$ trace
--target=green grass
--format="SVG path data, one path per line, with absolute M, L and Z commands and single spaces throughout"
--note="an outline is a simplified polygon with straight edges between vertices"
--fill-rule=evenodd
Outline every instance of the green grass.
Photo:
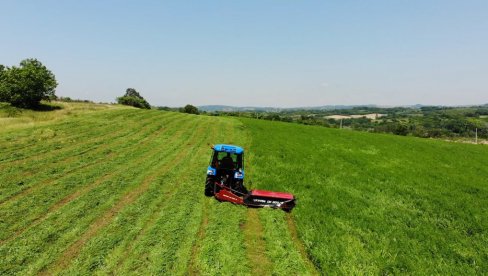
M 0 274 L 84 274 L 256 275 L 377 274 L 483 274 L 488 272 L 487 206 L 488 150 L 486 146 L 451 143 L 441 141 L 356 132 L 258 120 L 200 116 L 160 111 L 75 103 L 63 104 L 63 109 L 46 112 L 23 111 L 15 115 L 17 120 L 4 119 L 0 134 Z M 247 187 L 292 192 L 298 197 L 297 207 L 290 214 L 273 209 L 251 209 L 217 201 L 202 194 L 211 144 L 234 143 L 246 148 L 246 183 Z M 3 106 L 0 110 L 0 119 L 10 116 Z
M 242 120 L 252 134 L 253 181 L 260 188 L 293 192 L 299 199 L 293 214 L 299 234 L 312 261 L 321 271 L 348 274 L 364 273 L 371 274 L 411 273 L 420 274 L 482 274 L 488 272 L 488 208 L 488 150 L 486 146 L 469 145 L 422 139 L 336 130 L 282 123 L 273 123 L 254 120 Z M 263 222 L 269 221 L 263 213 Z

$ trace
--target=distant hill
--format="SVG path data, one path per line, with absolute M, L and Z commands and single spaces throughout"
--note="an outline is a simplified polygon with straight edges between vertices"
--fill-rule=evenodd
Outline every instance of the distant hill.
M 240 111 L 245 111 L 268 112 L 293 111 L 300 110 L 331 110 L 350 109 L 356 107 L 377 107 L 377 105 L 330 105 L 310 107 L 294 107 L 290 108 L 270 107 L 241 107 L 222 105 L 206 105 L 202 106 L 198 106 L 198 109 L 202 111 L 212 112 L 219 111 L 233 112 Z

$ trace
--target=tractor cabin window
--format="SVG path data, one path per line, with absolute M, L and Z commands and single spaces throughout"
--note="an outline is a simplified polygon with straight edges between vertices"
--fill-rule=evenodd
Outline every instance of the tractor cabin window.
M 242 154 L 239 155 L 234 153 L 220 152 L 215 152 L 213 157 L 212 160 L 212 167 L 220 168 L 225 169 L 243 169 Z

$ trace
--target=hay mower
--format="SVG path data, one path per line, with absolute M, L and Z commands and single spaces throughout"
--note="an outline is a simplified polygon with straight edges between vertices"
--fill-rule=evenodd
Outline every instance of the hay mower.
M 244 185 L 244 152 L 243 148 L 233 145 L 219 144 L 212 147 L 213 152 L 207 171 L 207 177 L 205 187 L 205 196 L 213 196 L 220 201 L 226 201 L 250 207 L 263 207 L 280 208 L 286 211 L 291 211 L 295 205 L 295 197 L 289 193 L 265 191 L 263 190 L 254 190 L 248 191 Z

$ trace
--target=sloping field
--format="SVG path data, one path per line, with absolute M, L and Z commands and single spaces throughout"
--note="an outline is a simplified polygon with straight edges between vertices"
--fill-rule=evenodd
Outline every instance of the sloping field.
M 319 271 L 348 274 L 393 274 L 402 273 L 454 275 L 465 274 L 487 274 L 488 268 L 488 147 L 481 145 L 470 145 L 415 138 L 346 131 L 282 123 L 273 123 L 256 120 L 243 120 L 252 135 L 250 150 L 252 155 L 253 181 L 261 188 L 290 191 L 299 197 L 297 208 L 293 209 L 292 217 L 296 222 L 296 226 L 287 227 L 290 233 L 297 232 L 307 254 Z M 278 212 L 263 212 L 261 220 L 264 225 L 274 228 L 273 221 L 278 221 L 281 228 L 285 228 L 284 215 Z M 268 251 L 276 251 L 279 246 L 267 243 Z M 282 263 L 281 259 L 277 258 L 277 264 Z
M 46 120 L 0 130 L 0 274 L 207 274 L 240 274 L 244 275 L 346 273 L 395 273 L 402 272 L 434 274 L 486 273 L 488 269 L 487 208 L 488 151 L 487 147 L 329 129 L 263 121 L 188 115 L 179 113 L 108 108 L 84 113 L 69 114 L 58 120 Z M 209 146 L 215 143 L 234 143 L 246 147 L 246 178 L 248 187 L 289 191 L 299 196 L 298 204 L 291 214 L 269 209 L 249 209 L 203 197 L 205 170 L 210 154 Z
M 215 231 L 215 236 L 206 238 L 225 244 L 223 250 L 216 250 L 217 245 L 195 246 L 205 236 L 199 229 L 208 225 L 204 220 L 217 226 L 223 218 L 207 208 L 217 205 L 213 200 L 202 197 L 203 172 L 207 163 L 210 143 L 224 139 L 229 142 L 240 143 L 238 121 L 155 111 L 142 111 L 131 109 L 102 111 L 37 126 L 2 132 L 0 138 L 0 257 L 0 273 L 34 274 L 111 272 L 120 273 L 185 273 L 189 268 L 218 271 L 224 269 L 250 269 L 246 263 L 235 259 L 238 255 L 229 253 L 241 250 L 244 237 L 238 224 L 224 224 L 215 228 L 209 227 L 208 232 Z M 232 214 L 227 222 L 239 221 L 247 210 L 225 205 L 219 212 Z M 203 254 L 203 249 L 217 253 L 211 257 Z M 236 262 L 235 266 L 226 259 Z

